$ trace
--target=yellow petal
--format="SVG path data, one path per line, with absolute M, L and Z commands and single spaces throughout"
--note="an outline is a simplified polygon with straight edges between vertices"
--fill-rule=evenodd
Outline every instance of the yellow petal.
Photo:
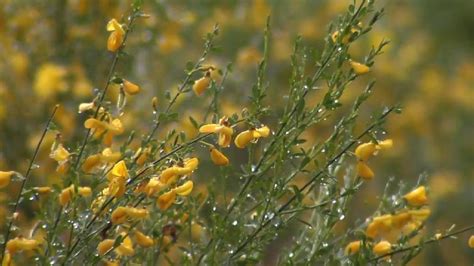
M 370 69 L 367 65 L 359 63 L 354 61 L 350 61 L 351 66 L 354 71 L 356 74 L 361 75 L 368 73 L 370 70 Z
M 55 150 L 50 154 L 50 158 L 51 158 L 58 162 L 62 162 L 68 159 L 70 155 L 70 153 L 64 148 L 62 144 L 59 144 Z
M 211 79 L 210 77 L 206 76 L 203 77 L 195 81 L 192 88 L 195 93 L 195 94 L 199 96 L 203 94 L 204 92 L 209 86 Z
M 121 161 L 115 164 L 110 173 L 110 175 L 117 177 L 128 177 L 128 170 L 126 165 L 124 161 L 122 159 Z
M 128 236 L 126 236 L 123 240 L 121 244 L 115 249 L 116 254 L 120 256 L 132 256 L 136 253 L 135 252 L 133 248 L 133 242 L 132 242 L 130 237 Z
M 130 207 L 126 209 L 127 216 L 134 219 L 143 219 L 148 217 L 149 215 L 149 213 L 147 209 L 141 208 L 136 208 Z
M 360 145 L 356 148 L 355 153 L 356 157 L 360 160 L 366 161 L 367 160 L 377 151 L 376 146 L 374 143 L 368 142 L 370 143 L 364 143 Z
M 171 190 L 161 195 L 160 196 L 157 201 L 157 203 L 159 207 L 161 210 L 165 210 L 169 208 L 174 202 L 176 198 L 176 192 L 173 190 Z
M 231 127 L 223 126 L 222 128 L 218 130 L 219 134 L 218 144 L 222 147 L 226 147 L 230 146 L 231 140 L 232 140 L 233 130 Z
M 391 250 L 391 246 L 390 242 L 386 241 L 380 241 L 373 247 L 373 251 L 377 256 L 381 256 L 386 254 L 390 252 Z
M 52 188 L 47 186 L 43 186 L 45 187 L 36 187 L 32 188 L 38 193 L 41 194 L 50 194 L 48 193 L 52 192 Z
M 414 206 L 419 206 L 426 205 L 428 201 L 428 199 L 426 195 L 426 190 L 424 186 L 421 186 L 419 187 L 403 196 L 403 197 L 407 202 L 409 205 Z
M 194 171 L 198 166 L 199 162 L 198 158 L 189 158 L 184 160 L 184 168 L 189 169 L 187 170 L 191 172 Z
M 360 241 L 355 241 L 351 242 L 346 246 L 345 250 L 345 254 L 348 255 L 352 255 L 358 252 L 359 252 L 362 242 L 362 241 L 358 240 Z
M 63 207 L 67 205 L 72 198 L 74 194 L 74 185 L 72 185 L 62 190 L 59 196 L 59 201 L 60 203 Z
M 85 173 L 90 173 L 95 167 L 99 165 L 101 160 L 101 156 L 99 154 L 96 154 L 88 156 L 82 165 L 81 168 Z
M 8 186 L 11 180 L 11 178 L 15 172 L 13 171 L 0 171 L 0 189 L 5 187 Z
M 380 141 L 378 142 L 377 147 L 379 149 L 388 149 L 393 147 L 393 140 L 391 139 L 385 139 L 387 140 Z
M 364 162 L 361 161 L 357 163 L 357 175 L 361 177 L 365 180 L 372 180 L 374 176 L 374 173 L 368 165 Z
M 98 254 L 102 256 L 103 255 L 106 253 L 113 247 L 115 240 L 111 239 L 105 239 L 98 244 L 97 248 Z
M 90 197 L 92 195 L 92 191 L 90 187 L 79 187 L 78 190 L 78 194 L 84 197 Z
M 211 148 L 210 153 L 211 161 L 212 159 L 213 163 L 219 166 L 224 166 L 229 164 L 229 159 L 222 153 L 218 150 L 214 148 Z
M 254 139 L 253 132 L 249 130 L 246 130 L 237 135 L 234 141 L 235 146 L 242 149 L 244 148 Z
M 199 128 L 199 132 L 202 133 L 214 133 L 219 129 L 224 127 L 218 124 L 207 124 L 205 125 L 204 125 Z
M 260 134 L 261 137 L 268 137 L 270 133 L 270 129 L 266 126 L 264 126 L 255 130 Z
M 111 51 L 112 52 L 116 52 L 121 47 L 123 40 L 123 34 L 119 33 L 119 31 L 113 31 L 109 36 L 107 40 L 107 50 Z
M 136 230 L 134 235 L 138 245 L 145 248 L 153 246 L 154 242 L 154 240 L 150 237 L 137 230 Z
M 137 85 L 127 80 L 124 80 L 123 83 L 123 87 L 125 92 L 130 95 L 134 95 L 139 93 L 140 91 L 140 87 Z
M 186 196 L 190 194 L 192 192 L 193 186 L 193 182 L 191 181 L 186 181 L 185 183 L 180 186 L 179 186 L 174 189 L 175 193 L 182 196 Z
M 101 158 L 100 156 L 101 161 L 107 162 L 109 163 L 113 163 L 120 159 L 121 157 L 122 156 L 120 152 L 113 152 L 110 148 L 106 148 L 102 151 Z
M 468 241 L 468 245 L 469 247 L 474 249 L 474 235 L 471 235 Z
M 118 23 L 116 19 L 111 19 L 107 24 L 107 28 L 106 26 L 107 31 L 120 31 L 123 35 L 124 31 L 122 25 L 119 23 Z

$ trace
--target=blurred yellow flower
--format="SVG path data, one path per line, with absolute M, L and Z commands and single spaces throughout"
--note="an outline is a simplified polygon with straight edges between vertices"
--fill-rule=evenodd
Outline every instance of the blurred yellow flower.
M 114 239 L 105 239 L 98 244 L 97 248 L 98 254 L 102 256 L 103 255 L 109 251 L 113 246 L 115 241 Z
M 149 214 L 148 210 L 141 208 L 127 207 L 119 206 L 112 212 L 111 216 L 111 220 L 113 224 L 119 224 L 123 223 L 127 221 L 127 219 L 142 219 L 147 218 Z
M 139 93 L 140 91 L 140 87 L 137 85 L 129 81 L 124 79 L 123 82 L 123 88 L 126 93 L 130 95 L 134 95 Z
M 185 183 L 173 189 L 174 192 L 178 195 L 185 196 L 189 195 L 192 191 L 193 187 L 193 182 L 191 181 L 186 181 Z
M 131 239 L 128 235 L 126 237 L 124 232 L 120 235 L 125 236 L 125 237 L 120 245 L 115 249 L 115 253 L 119 256 L 132 256 L 136 253 L 135 252 L 133 248 L 133 243 Z
M 192 88 L 196 95 L 199 96 L 203 94 L 205 90 L 209 87 L 211 80 L 210 73 L 208 70 L 205 75 L 199 79 L 195 81 Z
M 421 186 L 419 187 L 403 196 L 403 197 L 407 202 L 409 205 L 414 206 L 421 206 L 427 204 L 428 200 L 427 196 L 426 195 L 426 190 L 424 186 Z
M 43 100 L 51 99 L 58 93 L 65 92 L 67 89 L 67 83 L 66 79 L 67 71 L 65 67 L 61 66 L 51 63 L 48 63 L 41 65 L 36 74 L 33 87 L 35 92 L 37 96 Z
M 373 251 L 377 256 L 381 256 L 386 254 L 390 252 L 391 250 L 391 246 L 390 242 L 386 241 L 380 241 L 373 247 Z
M 362 241 L 358 240 L 360 241 L 355 241 L 351 242 L 346 246 L 345 250 L 345 254 L 348 255 L 352 255 L 358 252 L 359 252 L 362 242 Z
M 11 178 L 15 172 L 13 171 L 0 171 L 0 189 L 5 187 L 8 186 L 11 180 Z
M 383 216 L 378 216 L 373 218 L 371 222 L 372 223 L 369 223 L 367 227 L 366 232 L 367 237 L 373 238 L 377 237 L 380 233 L 386 232 L 390 230 L 392 225 L 392 216 L 390 215 L 381 215 Z
M 6 245 L 6 249 L 10 254 L 14 254 L 18 251 L 26 251 L 35 249 L 39 246 L 39 242 L 37 240 L 33 239 L 29 239 L 22 237 L 17 237 L 9 240 Z
M 99 154 L 95 154 L 88 156 L 83 163 L 81 167 L 81 168 L 85 173 L 89 173 L 96 167 L 100 164 L 101 160 L 101 155 Z
M 122 156 L 123 155 L 119 152 L 114 152 L 109 148 L 105 148 L 102 152 L 100 158 L 100 159 L 102 162 L 113 163 L 117 162 Z
M 474 249 L 474 235 L 471 235 L 468 241 L 468 245 L 469 247 Z
M 358 163 L 357 161 L 356 171 L 357 169 L 357 175 L 361 177 L 365 180 L 372 180 L 375 175 L 371 168 L 364 162 L 363 161 L 359 161 Z
M 53 159 L 59 163 L 66 161 L 69 158 L 70 154 L 63 146 L 64 145 L 60 144 L 55 148 L 57 149 L 52 150 L 49 156 Z
M 362 75 L 367 73 L 370 72 L 370 68 L 367 65 L 357 62 L 351 60 L 350 63 L 351 66 L 354 71 L 357 75 Z
M 161 210 L 165 210 L 169 208 L 175 201 L 176 197 L 176 192 L 173 190 L 171 190 L 159 196 L 157 200 L 157 204 Z
M 78 194 L 84 197 L 90 197 L 92 195 L 92 191 L 90 187 L 79 187 L 78 190 Z
M 67 205 L 70 201 L 72 198 L 74 194 L 74 185 L 70 185 L 70 186 L 62 190 L 59 196 L 59 202 L 63 207 Z
M 137 244 L 144 248 L 146 248 L 150 247 L 154 245 L 154 240 L 150 237 L 144 234 L 138 230 L 135 230 L 134 234 Z

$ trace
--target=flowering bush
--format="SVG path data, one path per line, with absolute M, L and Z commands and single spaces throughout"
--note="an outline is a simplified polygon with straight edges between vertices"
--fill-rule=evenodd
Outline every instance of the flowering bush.
M 401 111 L 400 106 L 380 106 L 368 118 L 363 111 L 377 85 L 368 78 L 389 42 L 383 39 L 366 51 L 356 45 L 367 38 L 384 13 L 374 2 L 361 0 L 349 5 L 341 15 L 330 24 L 326 33 L 319 33 L 324 41 L 321 46 L 313 46 L 300 37 L 296 38 L 289 57 L 290 67 L 286 71 L 289 82 L 283 86 L 272 83 L 271 74 L 286 72 L 272 68 L 272 60 L 283 60 L 281 55 L 272 53 L 272 45 L 278 45 L 266 1 L 254 1 L 248 26 L 257 28 L 265 24 L 263 37 L 257 39 L 261 49 L 251 46 L 240 50 L 235 65 L 213 60 L 212 56 L 233 47 L 218 47 L 220 30 L 217 24 L 206 34 L 203 51 L 196 61 L 187 64 L 184 77 L 175 90 L 151 90 L 149 85 L 130 74 L 141 65 L 130 64 L 132 55 L 148 60 L 135 46 L 141 42 L 132 35 L 141 34 L 143 39 L 154 39 L 153 33 L 139 30 L 156 20 L 159 12 L 136 0 L 124 16 L 117 15 L 99 28 L 109 36 L 98 41 L 102 50 L 110 52 L 112 57 L 103 88 L 92 90 L 83 66 L 79 64 L 67 67 L 54 63 L 45 63 L 38 68 L 33 81 L 34 96 L 47 106 L 70 92 L 76 98 L 63 100 L 65 105 L 72 105 L 80 114 L 76 123 L 71 113 L 58 105 L 54 107 L 34 149 L 33 156 L 25 173 L 6 169 L 0 172 L 0 188 L 4 189 L 19 183 L 11 208 L 5 205 L 6 223 L 2 249 L 3 264 L 35 262 L 41 264 L 158 264 L 254 264 L 260 262 L 286 264 L 362 264 L 382 262 L 409 263 L 428 244 L 471 230 L 472 226 L 457 230 L 449 228 L 436 234 L 423 233 L 425 224 L 431 213 L 429 188 L 426 174 L 407 185 L 394 183 L 394 178 L 384 179 L 374 166 L 396 148 L 398 142 L 384 126 L 388 117 Z M 181 51 L 184 44 L 174 21 L 166 21 L 165 29 L 156 43 L 163 54 Z M 354 213 L 354 201 L 379 199 L 379 205 L 372 214 Z M 378 179 L 387 185 L 379 197 L 360 193 L 365 185 Z M 253 65 L 257 65 L 255 78 L 239 81 Z M 86 28 L 76 28 L 71 31 L 80 39 Z M 86 1 L 79 1 L 77 13 L 85 12 Z M 14 60 L 21 75 L 22 55 Z M 143 127 L 145 119 L 151 113 L 151 127 Z M 238 84 L 235 92 L 229 91 L 228 82 Z M 39 175 L 54 176 L 53 180 L 34 178 Z M 97 64 L 97 58 L 91 57 L 90 65 Z M 244 95 L 243 100 L 233 99 L 234 95 Z M 47 156 L 42 165 L 36 161 Z M 71 83 L 74 91 L 67 91 Z

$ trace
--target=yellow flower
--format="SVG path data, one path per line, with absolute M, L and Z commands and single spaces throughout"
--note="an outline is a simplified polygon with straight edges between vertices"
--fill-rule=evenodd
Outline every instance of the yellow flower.
M 191 181 L 186 181 L 185 183 L 180 186 L 177 187 L 172 190 L 177 194 L 182 196 L 186 196 L 190 194 L 192 192 L 193 186 L 193 182 Z
M 24 251 L 36 249 L 38 247 L 39 243 L 37 240 L 33 239 L 29 239 L 21 237 L 17 237 L 9 240 L 6 245 L 6 249 L 10 254 L 14 254 L 18 251 Z
M 14 263 L 13 265 L 11 255 L 7 250 L 4 255 L 3 260 L 1 265 L 4 266 L 14 266 Z
M 56 149 L 51 152 L 49 156 L 56 161 L 60 163 L 65 161 L 69 158 L 70 154 L 63 146 L 64 145 L 60 144 L 56 147 Z
M 362 241 L 358 240 L 360 241 L 355 241 L 351 242 L 346 246 L 345 250 L 345 254 L 348 255 L 352 255 L 358 252 L 359 252 L 362 242 Z
M 137 230 L 135 230 L 135 237 L 137 244 L 144 248 L 146 248 L 150 247 L 154 245 L 154 240 L 150 237 Z
M 107 27 L 107 31 L 111 32 L 108 38 L 107 43 L 107 49 L 112 52 L 116 52 L 121 46 L 124 38 L 125 32 L 122 26 L 114 19 L 113 19 L 108 22 Z
M 431 214 L 431 210 L 428 208 L 423 208 L 415 210 L 411 210 L 407 211 L 411 214 L 412 220 L 419 223 L 425 221 Z
M 263 127 L 257 129 L 253 129 L 247 130 L 242 132 L 237 135 L 234 141 L 234 144 L 239 148 L 245 148 L 250 142 L 254 142 L 258 140 L 260 138 L 269 136 L 270 132 L 270 130 L 267 126 L 263 126 Z
M 115 240 L 111 239 L 105 239 L 98 244 L 97 248 L 98 254 L 102 256 L 103 255 L 106 253 L 113 247 Z
M 213 163 L 219 166 L 224 166 L 229 164 L 229 159 L 221 152 L 215 148 L 214 147 L 210 149 L 210 156 Z
M 114 136 L 122 134 L 124 131 L 123 125 L 122 125 L 121 121 L 117 118 L 108 123 L 105 121 L 101 121 L 97 119 L 93 118 L 88 118 L 84 123 L 85 128 L 92 129 L 94 129 L 94 135 L 97 137 L 101 136 L 104 132 L 106 132 L 104 135 L 103 141 L 105 145 L 110 146 L 112 143 L 112 139 Z
M 365 180 L 372 180 L 375 174 L 374 173 L 371 169 L 365 162 L 361 161 L 360 161 L 358 162 L 357 163 L 357 175 L 361 177 Z
M 196 95 L 199 96 L 203 94 L 205 90 L 209 87 L 211 81 L 210 72 L 207 72 L 205 76 L 195 81 L 192 88 Z
M 390 252 L 391 250 L 391 246 L 390 242 L 386 241 L 380 241 L 373 247 L 373 251 L 377 256 L 381 256 L 386 254 Z
M 426 194 L 426 190 L 424 186 L 421 186 L 403 196 L 404 200 L 405 199 L 409 205 L 414 206 L 421 206 L 427 204 L 428 200 Z
M 386 232 L 390 230 L 392 226 L 392 216 L 390 215 L 381 215 L 383 216 L 374 217 L 371 223 L 369 223 L 368 228 L 367 226 L 366 233 L 367 237 L 374 238 L 381 233 Z
M 142 165 L 147 161 L 151 153 L 151 148 L 149 147 L 142 150 L 140 147 L 136 153 L 134 157 L 136 161 L 137 164 L 141 166 Z
M 376 148 L 376 144 L 370 142 L 368 143 L 364 143 L 358 146 L 355 150 L 355 154 L 358 159 L 363 161 L 367 161 L 377 150 Z
M 207 124 L 200 127 L 199 132 L 202 133 L 215 133 L 219 134 L 218 141 L 219 146 L 224 147 L 228 147 L 230 144 L 232 137 L 233 133 L 233 129 L 230 126 L 228 122 L 226 117 L 222 117 L 219 122 L 219 124 Z
M 109 148 L 105 148 L 102 152 L 100 158 L 101 161 L 109 163 L 114 163 L 121 158 L 122 154 L 119 152 L 114 152 Z
M 74 185 L 72 185 L 62 190 L 59 196 L 59 202 L 63 207 L 67 205 L 72 198 L 74 194 Z
M 139 208 L 118 206 L 112 213 L 111 216 L 111 220 L 113 224 L 119 224 L 124 223 L 129 219 L 142 219 L 147 218 L 149 214 L 148 210 Z
M 165 187 L 166 185 L 162 183 L 159 179 L 160 178 L 153 177 L 155 178 L 151 178 L 146 185 L 144 191 L 147 196 L 149 196 L 149 197 L 158 192 L 162 190 L 161 189 Z
M 393 147 L 393 140 L 391 139 L 385 139 L 387 140 L 379 141 L 378 140 L 378 144 L 376 146 L 377 149 L 388 149 Z
M 136 253 L 135 252 L 133 248 L 133 244 L 130 237 L 128 236 L 126 236 L 123 240 L 121 244 L 115 249 L 115 253 L 119 256 L 132 256 Z M 122 235 L 125 235 L 125 233 L 122 233 Z
M 109 178 L 118 177 L 122 177 L 126 178 L 129 176 L 128 171 L 126 164 L 124 160 L 120 160 L 122 161 L 117 162 L 112 169 L 109 175 Z
M 84 197 L 90 197 L 92 195 L 92 191 L 90 187 L 79 187 L 78 190 L 78 194 Z
M 99 154 L 96 154 L 88 156 L 82 165 L 81 168 L 85 173 L 90 173 L 94 168 L 100 164 L 101 160 L 101 155 Z
M 354 71 L 357 75 L 362 75 L 367 73 L 371 70 L 370 69 L 367 65 L 353 61 L 351 59 L 350 64 L 351 66 Z
M 171 190 L 159 196 L 157 200 L 157 204 L 161 210 L 165 210 L 169 208 L 175 201 L 176 197 L 176 192 L 173 190 Z
M 67 90 L 67 79 L 66 81 L 67 72 L 66 68 L 62 66 L 50 63 L 48 63 L 41 66 L 36 74 L 33 87 L 35 92 L 40 98 L 44 100 L 51 99 L 58 93 L 63 92 Z
M 13 171 L 0 171 L 0 189 L 5 187 L 8 186 L 11 180 L 11 178 L 15 172 Z
M 197 168 L 199 161 L 197 158 L 189 158 L 184 160 L 183 165 L 184 166 L 173 166 L 163 170 L 160 176 L 160 181 L 164 184 L 168 185 L 175 182 L 178 176 L 182 175 L 186 175 L 191 173 Z
M 123 88 L 126 93 L 130 95 L 134 95 L 139 93 L 140 91 L 140 87 L 137 85 L 129 81 L 124 79 L 123 82 Z
M 105 266 L 120 266 L 120 261 L 116 260 L 111 260 L 113 261 L 104 261 Z
M 392 216 L 392 224 L 394 227 L 399 229 L 404 227 L 405 225 L 411 221 L 412 217 L 410 213 L 408 212 L 401 212 Z
M 468 245 L 470 248 L 474 248 L 474 235 L 471 235 L 468 241 Z

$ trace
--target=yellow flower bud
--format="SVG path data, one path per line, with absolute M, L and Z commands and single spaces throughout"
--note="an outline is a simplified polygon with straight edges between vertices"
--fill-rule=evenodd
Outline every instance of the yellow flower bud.
M 78 190 L 78 194 L 84 197 L 90 197 L 92 195 L 92 191 L 90 187 L 79 187 Z
M 163 194 L 158 197 L 157 202 L 158 207 L 162 210 L 165 210 L 169 208 L 175 201 L 176 197 L 176 192 L 173 190 L 171 190 Z
M 134 235 L 138 245 L 142 246 L 140 247 L 146 248 L 150 247 L 154 245 L 154 240 L 150 237 L 137 230 L 136 230 Z
M 120 206 L 119 206 L 112 212 L 111 216 L 111 220 L 113 224 L 120 224 L 125 223 L 127 218 L 127 214 L 126 207 Z
M 371 70 L 370 69 L 367 65 L 359 63 L 354 61 L 350 61 L 350 64 L 352 68 L 357 75 L 362 75 L 367 73 Z
M 5 187 L 8 186 L 11 180 L 11 178 L 15 172 L 13 171 L 0 171 L 0 189 Z
M 179 186 L 172 190 L 177 194 L 182 196 L 186 196 L 188 195 L 192 192 L 193 186 L 193 182 L 191 181 L 186 181 L 185 183 L 180 186 Z
M 361 161 L 360 160 L 357 164 L 357 175 L 361 177 L 365 180 L 372 180 L 374 176 L 374 172 L 371 169 L 365 162 Z
M 358 240 L 360 241 L 355 241 L 351 242 L 346 246 L 345 250 L 345 254 L 348 255 L 352 255 L 358 252 L 359 252 L 362 242 L 362 241 Z
M 405 199 L 409 205 L 414 206 L 421 206 L 427 204 L 428 200 L 426 194 L 426 190 L 424 186 L 421 186 L 403 196 L 404 200 Z
M 210 156 L 213 163 L 219 166 L 224 166 L 229 164 L 229 159 L 222 153 L 218 150 L 214 148 L 211 148 L 210 151 Z
M 199 96 L 203 94 L 205 90 L 209 87 L 211 80 L 211 78 L 207 75 L 195 81 L 192 88 L 196 95 Z
M 390 242 L 386 241 L 380 241 L 380 242 L 376 244 L 373 248 L 373 252 L 378 256 L 381 256 L 386 254 L 390 252 L 391 250 L 391 246 Z
M 140 91 L 140 87 L 137 85 L 129 81 L 124 79 L 123 82 L 123 88 L 126 93 L 130 95 L 134 95 L 139 93 Z
M 111 239 L 105 239 L 98 244 L 97 248 L 98 254 L 102 256 L 103 255 L 106 253 L 113 247 L 115 240 Z
M 474 249 L 474 235 L 471 235 L 468 241 L 468 245 L 469 247 Z
M 59 196 L 59 202 L 63 207 L 67 205 L 70 201 L 74 195 L 74 185 L 72 185 L 62 190 Z

